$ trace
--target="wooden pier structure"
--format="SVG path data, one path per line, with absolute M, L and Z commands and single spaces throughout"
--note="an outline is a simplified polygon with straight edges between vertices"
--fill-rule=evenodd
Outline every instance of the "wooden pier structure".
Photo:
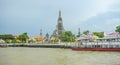
M 71 48 L 72 46 L 71 45 L 63 44 L 41 44 L 43 43 L 39 44 L 35 44 L 23 43 L 16 43 L 12 44 L 1 44 L 0 47 L 35 47 L 48 48 Z

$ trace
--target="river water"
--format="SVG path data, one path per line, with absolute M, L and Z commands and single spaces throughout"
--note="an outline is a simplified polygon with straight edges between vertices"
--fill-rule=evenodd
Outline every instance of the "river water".
M 112 52 L 96 51 L 72 51 L 71 49 L 67 49 L 51 48 L 32 48 L 16 47 L 9 47 L 7 48 L 0 48 L 0 65 L 120 65 L 120 52 Z

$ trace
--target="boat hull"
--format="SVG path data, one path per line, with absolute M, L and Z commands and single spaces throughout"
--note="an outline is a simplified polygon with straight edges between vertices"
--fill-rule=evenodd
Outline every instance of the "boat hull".
M 79 51 L 120 51 L 120 48 L 72 48 L 72 50 Z

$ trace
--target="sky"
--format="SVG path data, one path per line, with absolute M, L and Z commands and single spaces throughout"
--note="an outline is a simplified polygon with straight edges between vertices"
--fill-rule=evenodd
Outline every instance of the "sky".
M 43 35 L 44 37 L 46 33 L 49 33 L 50 36 L 56 28 L 58 16 L 59 10 L 61 10 L 62 17 L 65 30 L 69 30 L 73 32 L 73 34 L 77 35 L 78 29 L 79 27 L 81 32 L 81 33 L 86 30 L 88 30 L 92 32 L 96 32 L 94 31 L 101 32 L 110 33 L 115 31 L 116 27 L 116 26 L 120 25 L 120 0 L 0 0 L 0 34 L 13 34 L 18 35 L 23 33 L 26 32 L 31 36 L 38 36 L 40 32 L 40 29 L 42 29 Z

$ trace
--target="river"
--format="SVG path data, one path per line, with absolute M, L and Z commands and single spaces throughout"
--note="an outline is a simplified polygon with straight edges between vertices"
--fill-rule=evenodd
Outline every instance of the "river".
M 9 47 L 7 48 L 0 48 L 0 65 L 120 65 L 120 52 L 109 52 L 107 51 L 108 52 L 100 51 L 72 51 L 71 49 L 67 49 L 53 48 L 35 48 L 19 47 Z

